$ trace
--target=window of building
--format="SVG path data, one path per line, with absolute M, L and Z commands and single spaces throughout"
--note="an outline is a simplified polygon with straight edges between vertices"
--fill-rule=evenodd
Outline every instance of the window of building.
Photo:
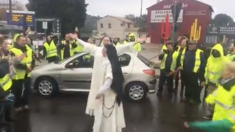
M 128 28 L 130 28 L 130 23 L 128 23 Z
M 110 24 L 109 22 L 108 27 L 111 28 L 111 23 Z
M 100 27 L 103 28 L 103 24 L 101 22 Z

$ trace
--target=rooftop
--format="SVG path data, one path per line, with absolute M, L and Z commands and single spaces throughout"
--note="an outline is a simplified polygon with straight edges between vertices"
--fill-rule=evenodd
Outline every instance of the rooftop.
M 108 15 L 104 17 L 111 17 L 120 21 L 127 23 L 134 23 L 134 22 L 128 19 L 121 17 L 114 16 Z

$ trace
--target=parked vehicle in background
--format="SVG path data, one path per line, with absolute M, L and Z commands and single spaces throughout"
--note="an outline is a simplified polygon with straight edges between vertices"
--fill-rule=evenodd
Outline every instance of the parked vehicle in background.
M 69 58 L 59 62 L 47 64 L 42 66 L 37 67 L 36 69 L 32 71 L 32 88 L 37 91 L 41 95 L 47 97 L 51 96 L 55 94 L 60 91 L 89 92 L 90 85 L 91 83 L 92 69 L 94 58 L 85 56 L 88 54 L 82 53 Z M 144 99 L 148 93 L 155 93 L 155 88 L 156 82 L 154 69 L 149 67 L 150 62 L 142 56 L 131 53 L 127 53 L 119 56 L 119 60 L 122 67 L 123 72 L 125 79 L 124 87 L 123 91 L 128 98 L 135 101 L 139 101 Z

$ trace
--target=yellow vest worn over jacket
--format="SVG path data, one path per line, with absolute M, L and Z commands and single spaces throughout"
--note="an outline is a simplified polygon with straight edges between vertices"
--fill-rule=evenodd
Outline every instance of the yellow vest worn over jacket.
M 75 40 L 72 42 L 75 42 L 77 45 L 77 47 L 73 49 L 74 51 L 72 52 L 77 53 L 82 53 L 83 51 L 83 46 L 80 44 Z
M 193 70 L 194 73 L 197 73 L 200 67 L 201 63 L 200 53 L 203 52 L 202 50 L 198 49 L 196 51 L 195 58 L 195 62 Z M 184 61 L 186 49 L 185 48 L 182 52 L 180 61 L 182 70 L 183 70 Z
M 27 67 L 31 67 L 31 66 L 33 59 L 33 50 L 27 45 L 26 44 L 27 50 L 27 56 L 28 58 Z M 27 77 L 31 77 L 31 72 L 29 72 L 28 74 L 27 72 Z
M 211 94 L 207 96 L 206 101 L 209 104 L 215 104 L 214 112 L 213 117 L 213 121 L 225 119 L 227 119 L 234 124 L 235 124 L 235 88 L 235 79 L 233 79 L 229 81 L 223 84 L 224 85 L 218 84 L 218 85 L 217 89 Z M 231 132 L 235 132 L 234 126 Z M 229 88 L 231 90 L 226 90 L 225 87 Z
M 29 61 L 32 55 L 31 54 L 31 50 L 28 50 L 28 48 L 26 53 L 24 53 L 19 49 L 14 47 L 14 49 L 13 47 L 10 51 L 17 57 L 21 56 L 23 58 L 20 62 L 20 64 L 23 64 L 27 66 L 28 67 L 30 67 L 31 63 L 30 61 L 29 63 Z M 12 78 L 16 80 L 20 79 L 24 79 L 26 74 L 26 70 L 20 69 L 19 69 L 15 67 L 16 74 L 17 75 Z M 30 54 L 31 56 L 29 56 Z
M 172 60 L 170 69 L 171 71 L 175 71 L 176 70 L 177 60 L 179 53 L 180 52 L 174 51 L 174 53 L 172 55 Z M 161 61 L 160 68 L 161 70 L 165 69 L 165 65 L 168 54 L 164 54 L 164 56 L 162 60 Z
M 57 48 L 54 42 L 55 41 L 51 41 L 51 43 L 49 44 L 46 42 L 43 44 L 46 50 L 46 54 L 47 52 L 46 57 L 47 58 L 57 56 L 58 56 L 57 52 Z
M 205 70 L 205 75 L 206 83 L 210 82 L 216 84 L 217 84 L 217 82 L 221 75 L 221 73 L 224 69 L 225 63 L 229 62 L 230 60 L 226 57 L 224 56 L 224 52 L 223 48 L 221 44 L 216 44 L 211 50 L 215 49 L 220 52 L 221 57 L 217 58 L 214 58 L 212 54 L 210 52 L 210 55 L 207 61 L 206 67 Z
M 69 49 L 70 55 L 70 57 L 74 55 L 74 50 L 71 43 L 70 45 L 69 43 L 69 47 L 70 51 Z M 64 58 L 64 49 L 65 48 L 61 49 L 61 53 L 60 54 L 61 56 L 60 57 L 62 61 Z M 61 44 L 66 45 L 66 41 L 64 39 L 61 43 Z
M 3 78 L 0 78 L 0 85 L 4 91 L 8 91 L 11 87 L 12 85 L 12 81 L 9 75 L 10 74 L 6 74 Z

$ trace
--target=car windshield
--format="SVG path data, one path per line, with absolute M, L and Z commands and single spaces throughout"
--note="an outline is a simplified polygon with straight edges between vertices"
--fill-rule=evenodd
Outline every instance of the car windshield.
M 146 66 L 150 67 L 151 66 L 151 62 L 140 54 L 137 55 L 137 56 Z
M 70 58 L 65 58 L 67 59 L 55 61 L 54 63 L 59 64 L 60 64 L 68 60 Z

